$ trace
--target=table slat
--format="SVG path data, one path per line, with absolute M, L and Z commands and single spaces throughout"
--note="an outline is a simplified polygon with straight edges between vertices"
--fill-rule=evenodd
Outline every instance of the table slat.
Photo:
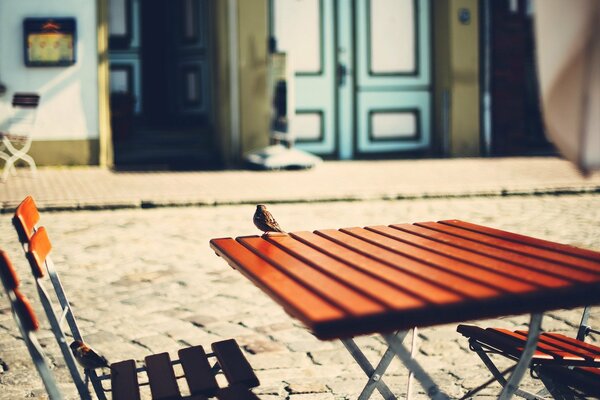
M 553 275 L 563 280 L 578 281 L 585 282 L 596 277 L 597 274 L 581 269 L 559 263 L 538 258 L 534 255 L 528 256 L 486 244 L 456 235 L 459 233 L 446 230 L 453 228 L 437 223 L 431 223 L 427 222 L 416 225 L 406 224 L 392 225 L 393 228 L 444 244 L 463 250 L 494 258 L 503 261 L 514 264 L 517 269 L 523 267 L 526 269 L 538 271 L 546 275 Z M 518 270 L 513 272 L 519 274 Z
M 357 316 L 373 314 L 385 310 L 385 306 L 378 302 L 358 292 L 310 265 L 294 257 L 277 246 L 259 237 L 247 237 L 243 238 L 238 238 L 238 241 L 263 259 L 276 266 L 283 272 L 291 277 L 300 283 L 345 311 L 349 314 Z
M 392 227 L 380 226 L 368 227 L 366 228 L 387 236 L 396 240 L 398 244 L 393 246 L 399 251 L 405 248 L 406 243 L 424 249 L 429 249 L 439 254 L 459 260 L 467 265 L 474 265 L 480 268 L 493 268 L 493 270 L 531 283 L 535 283 L 539 286 L 551 287 L 552 288 L 569 286 L 570 280 L 558 277 L 493 258 L 452 246 L 396 229 Z M 394 225 L 397 226 L 405 226 L 403 225 Z
M 526 244 L 517 243 L 507 240 L 498 238 L 484 234 L 475 232 L 438 223 L 429 222 L 427 223 L 419 223 L 418 226 L 425 226 L 436 230 L 484 244 L 490 249 L 496 248 L 495 252 L 499 254 L 507 254 L 500 252 L 503 250 L 512 253 L 512 257 L 516 262 L 520 262 L 519 254 L 525 256 L 532 262 L 536 262 L 541 265 L 548 265 L 549 263 L 543 261 L 548 260 L 555 265 L 558 263 L 576 268 L 575 273 L 579 270 L 586 270 L 596 274 L 600 272 L 598 269 L 598 264 L 586 259 L 568 255 L 556 251 L 541 249 L 537 247 Z M 581 281 L 588 278 L 582 277 Z
M 325 273 L 338 280 L 352 290 L 367 296 L 388 307 L 395 309 L 404 309 L 413 308 L 423 305 L 423 302 L 401 290 L 375 277 L 327 255 L 295 239 L 291 236 L 274 236 L 268 239 L 295 257 L 309 263 L 312 267 Z
M 309 326 L 313 326 L 313 324 L 342 318 L 345 313 L 273 266 L 244 247 L 231 238 L 211 239 L 211 246 L 216 253 L 224 258 L 232 267 L 237 269 L 245 275 L 254 283 L 277 300 L 287 311 L 301 320 Z
M 521 280 L 511 279 L 495 272 L 456 260 L 416 246 L 398 241 L 374 231 L 361 228 L 346 228 L 341 231 L 371 244 L 385 249 L 385 259 L 394 262 L 400 257 L 416 260 L 421 263 L 419 269 L 428 276 L 458 291 L 471 298 L 483 298 L 496 297 L 502 293 L 528 292 L 535 289 L 534 285 Z
M 360 269 L 392 284 L 416 297 L 421 298 L 423 302 L 434 304 L 444 304 L 456 301 L 460 299 L 453 291 L 447 290 L 436 284 L 428 282 L 413 274 L 381 262 L 375 259 L 349 249 L 335 242 L 311 232 L 295 232 L 291 233 L 292 237 L 305 243 L 348 264 Z
M 455 220 L 447 220 L 439 221 L 440 223 L 455 226 L 466 229 L 505 239 L 516 242 L 525 243 L 534 246 L 562 252 L 568 254 L 593 260 L 600 261 L 600 252 L 576 247 L 545 240 L 492 228 L 454 219 Z

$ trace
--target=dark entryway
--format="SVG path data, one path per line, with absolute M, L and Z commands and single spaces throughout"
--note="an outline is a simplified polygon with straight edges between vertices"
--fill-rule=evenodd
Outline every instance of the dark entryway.
M 554 154 L 554 148 L 545 137 L 541 116 L 536 73 L 532 2 L 527 0 L 495 1 L 482 1 L 483 7 L 489 7 L 490 35 L 490 84 L 491 106 L 491 136 L 490 151 L 491 155 L 533 155 Z
M 116 168 L 165 169 L 193 169 L 213 167 L 218 163 L 210 122 L 211 108 L 209 55 L 208 2 L 197 0 L 111 0 L 110 6 L 114 8 L 111 13 L 110 59 L 111 71 L 111 107 L 115 162 Z

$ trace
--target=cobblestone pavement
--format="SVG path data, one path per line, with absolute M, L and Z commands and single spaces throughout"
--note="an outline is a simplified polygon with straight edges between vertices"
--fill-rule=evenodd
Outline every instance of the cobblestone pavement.
M 112 361 L 132 357 L 139 360 L 151 352 L 166 351 L 175 352 L 179 347 L 235 337 L 242 345 L 263 384 L 256 391 L 264 399 L 355 399 L 364 385 L 364 376 L 340 343 L 318 341 L 278 306 L 210 250 L 209 238 L 257 233 L 250 220 L 255 207 L 248 205 L 219 206 L 65 212 L 44 212 L 41 223 L 47 226 L 54 245 L 52 256 L 58 268 L 87 341 L 100 350 Z M 458 218 L 587 248 L 600 249 L 600 194 L 578 195 L 493 197 L 294 204 L 276 204 L 269 207 L 285 230 L 298 230 Z M 489 377 L 477 356 L 468 351 L 466 340 L 456 333 L 454 324 L 420 329 L 418 358 L 450 395 L 460 395 Z M 4 293 L 0 297 L 0 399 L 45 398 L 45 393 L 14 325 Z M 30 274 L 7 215 L 0 215 L 1 245 L 11 256 L 22 278 L 25 294 L 37 301 Z M 70 399 L 76 396 L 58 349 L 45 324 L 41 332 L 42 340 L 63 389 Z M 582 310 L 554 311 L 543 322 L 543 328 L 573 334 Z M 394 391 L 404 392 L 406 370 L 394 360 L 385 379 Z M 384 346 L 376 336 L 358 338 L 371 360 L 382 354 Z M 476 323 L 514 328 L 527 324 L 527 315 Z M 499 389 L 497 384 L 476 397 L 488 398 Z M 537 387 L 538 383 L 527 377 L 527 386 Z M 41 315 L 39 302 L 34 300 L 34 306 Z M 416 398 L 425 398 L 420 390 Z

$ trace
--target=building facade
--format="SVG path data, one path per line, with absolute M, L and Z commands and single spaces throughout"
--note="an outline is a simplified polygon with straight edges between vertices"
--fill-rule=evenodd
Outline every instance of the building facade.
M 535 114 L 536 101 L 520 106 L 510 99 L 531 79 L 524 68 L 531 53 L 525 46 L 514 56 L 506 54 L 512 43 L 521 43 L 530 36 L 531 13 L 529 0 L 495 2 L 472 0 L 175 0 L 0 0 L 0 82 L 5 89 L 0 96 L 0 121 L 10 118 L 12 94 L 31 91 L 41 96 L 31 153 L 41 165 L 87 165 L 192 168 L 237 165 L 247 152 L 268 145 L 272 99 L 269 84 L 269 53 L 274 50 L 286 53 L 294 75 L 287 88 L 292 92 L 295 112 L 292 125 L 298 147 L 330 159 L 389 158 L 526 154 L 547 149 L 547 143 L 536 142 L 542 130 L 530 116 Z M 28 56 L 59 57 L 39 49 L 36 41 L 62 32 L 42 32 L 37 38 L 26 33 L 25 20 L 76 21 L 72 63 L 65 65 L 27 65 Z M 516 115 L 533 120 L 507 128 L 503 123 Z M 529 139 L 539 147 L 520 146 Z

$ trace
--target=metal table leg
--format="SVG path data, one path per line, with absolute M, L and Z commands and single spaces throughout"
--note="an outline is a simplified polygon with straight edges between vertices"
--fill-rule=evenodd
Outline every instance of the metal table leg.
M 525 372 L 529 367 L 532 358 L 536 349 L 540 333 L 541 333 L 541 324 L 543 316 L 543 313 L 536 313 L 531 315 L 527 340 L 521 356 L 514 370 L 503 389 L 499 397 L 499 400 L 506 400 L 510 399 L 518 388 L 519 384 L 522 379 Z
M 394 335 L 384 334 L 383 337 L 391 348 L 410 372 L 411 370 L 416 380 L 420 382 L 429 397 L 435 400 L 449 400 L 448 395 L 441 391 L 437 385 L 429 375 L 411 355 L 411 354 Z
M 369 399 L 375 389 L 379 391 L 385 400 L 395 400 L 397 398 L 383 381 L 382 378 L 386 371 L 394 356 L 394 351 L 388 348 L 375 369 L 360 349 L 352 339 L 342 339 L 341 341 L 361 368 L 365 373 L 369 379 L 359 396 L 359 400 L 364 400 Z M 404 331 L 391 335 L 402 343 L 408 332 Z

